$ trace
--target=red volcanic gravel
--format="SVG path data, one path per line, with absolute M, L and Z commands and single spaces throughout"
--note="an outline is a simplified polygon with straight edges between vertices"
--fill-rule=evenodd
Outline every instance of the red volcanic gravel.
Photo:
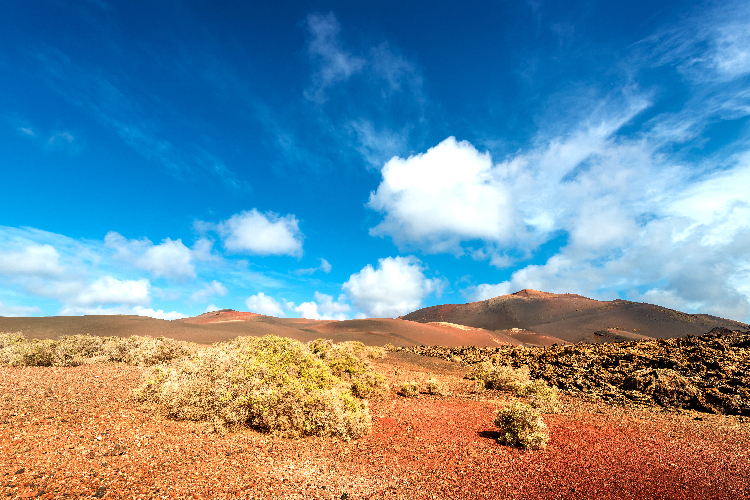
M 479 395 L 469 394 L 470 383 L 454 376 L 440 374 L 454 392 L 448 397 L 425 396 L 409 399 L 393 396 L 372 403 L 373 432 L 357 441 L 345 442 L 321 438 L 286 440 L 250 431 L 220 436 L 203 433 L 203 425 L 160 420 L 139 407 L 129 394 L 140 383 L 141 369 L 122 366 L 85 366 L 72 368 L 0 368 L 0 491 L 8 498 L 297 498 L 356 499 L 361 498 L 444 499 L 610 499 L 614 498 L 695 499 L 750 499 L 750 428 L 736 417 L 613 407 L 563 398 L 562 413 L 545 417 L 552 435 L 546 450 L 525 451 L 497 444 L 493 416 L 509 397 L 491 390 Z

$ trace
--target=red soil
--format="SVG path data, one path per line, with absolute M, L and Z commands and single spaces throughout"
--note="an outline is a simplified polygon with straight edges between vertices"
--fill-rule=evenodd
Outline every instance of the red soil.
M 0 400 L 0 490 L 10 498 L 84 498 L 97 494 L 106 498 L 183 498 L 444 499 L 746 499 L 750 497 L 750 428 L 733 417 L 687 413 L 669 413 L 648 409 L 627 409 L 563 398 L 563 413 L 545 417 L 551 437 L 545 450 L 526 451 L 499 445 L 492 417 L 508 396 L 491 390 L 479 397 L 468 392 L 472 383 L 435 372 L 454 391 L 451 397 L 402 398 L 395 395 L 372 403 L 373 432 L 357 441 L 344 442 L 323 438 L 285 440 L 250 431 L 219 436 L 201 433 L 201 425 L 159 419 L 134 402 L 129 391 L 140 383 L 142 369 L 116 366 L 84 366 L 73 368 L 0 368 L 0 391 L 10 396 Z M 388 356 L 377 365 L 391 376 L 399 365 L 402 377 L 425 377 L 424 368 L 407 362 L 415 357 Z
M 255 313 L 236 311 L 229 309 L 224 309 L 224 310 L 208 312 L 195 317 L 185 318 L 176 320 L 174 321 L 194 324 L 202 324 L 219 323 L 241 321 L 247 321 L 260 315 Z

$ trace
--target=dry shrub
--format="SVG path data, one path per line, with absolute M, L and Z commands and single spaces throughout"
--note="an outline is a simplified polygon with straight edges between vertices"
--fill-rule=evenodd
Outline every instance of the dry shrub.
M 24 335 L 20 331 L 15 333 L 0 333 L 0 350 L 5 349 L 5 348 L 24 341 L 25 339 Z
M 432 395 L 443 396 L 447 395 L 447 391 L 442 383 L 441 383 L 434 377 L 430 377 L 425 384 L 425 389 L 427 393 Z
M 538 409 L 542 413 L 554 413 L 558 411 L 558 391 L 556 388 L 549 386 L 544 380 L 534 380 L 524 388 L 524 392 L 529 398 L 529 405 Z
M 495 365 L 490 362 L 484 362 L 472 366 L 466 377 L 470 379 L 480 380 L 485 384 L 487 388 L 513 392 L 519 395 L 523 395 L 526 387 L 531 383 L 528 367 L 524 366 L 518 369 L 505 365 Z
M 193 354 L 198 348 L 196 344 L 162 337 L 155 338 L 140 336 L 132 336 L 128 338 L 108 337 L 109 342 L 103 346 L 103 354 L 111 361 L 124 363 L 137 366 L 150 366 L 163 363 L 167 363 Z
M 624 380 L 623 388 L 627 390 L 635 390 L 651 397 L 654 401 L 663 406 L 679 407 L 691 407 L 701 392 L 688 379 L 671 369 L 643 369 L 633 373 Z
M 0 364 L 10 366 L 53 366 L 53 362 L 55 358 L 55 343 L 51 340 L 41 340 L 35 339 L 31 340 L 27 340 L 21 336 L 20 340 L 16 334 L 7 334 L 8 336 L 3 341 L 4 346 L 0 350 Z
M 357 438 L 369 432 L 371 423 L 367 402 L 359 399 L 353 393 L 354 381 L 366 385 L 377 378 L 368 373 L 369 367 L 357 355 L 360 347 L 350 345 L 339 348 L 324 341 L 315 341 L 310 348 L 293 339 L 267 336 L 262 338 L 243 337 L 208 347 L 172 364 L 154 367 L 144 385 L 135 392 L 138 400 L 151 406 L 163 416 L 174 419 L 211 422 L 215 430 L 221 432 L 247 426 L 262 431 L 289 437 L 312 435 L 337 437 L 343 439 Z
M 368 362 L 369 359 L 383 358 L 385 351 L 377 347 L 368 347 L 357 341 L 348 341 L 335 344 L 330 340 L 318 339 L 308 343 L 306 347 L 327 365 L 334 375 L 352 384 L 352 391 L 355 396 L 362 398 L 380 397 L 386 394 L 389 388 L 383 375 L 372 370 Z
M 186 356 L 195 350 L 194 344 L 175 341 L 170 339 L 133 336 L 129 338 L 105 337 L 86 335 L 61 336 L 58 340 L 46 339 L 27 339 L 21 334 L 0 334 L 0 364 L 12 366 L 76 366 L 87 364 L 121 362 L 133 365 L 146 366 L 163 363 Z
M 420 385 L 415 381 L 409 381 L 411 382 L 406 382 L 402 384 L 398 392 L 401 395 L 405 397 L 418 397 L 420 390 Z
M 549 438 L 546 424 L 544 423 L 538 410 L 526 404 L 513 402 L 498 411 L 495 420 L 495 424 L 500 430 L 500 435 L 497 443 L 513 446 L 519 446 L 526 449 L 545 448 Z

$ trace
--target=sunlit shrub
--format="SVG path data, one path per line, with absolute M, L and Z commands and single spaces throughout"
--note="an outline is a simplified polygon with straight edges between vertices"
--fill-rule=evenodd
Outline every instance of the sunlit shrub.
M 556 388 L 549 386 L 544 380 L 534 380 L 524 388 L 524 392 L 529 398 L 529 405 L 538 409 L 543 413 L 553 413 L 558 411 L 558 391 Z
M 444 385 L 438 381 L 435 377 L 430 377 L 425 383 L 425 389 L 427 393 L 432 395 L 443 396 L 447 395 L 447 391 Z
M 120 362 L 132 365 L 147 366 L 166 362 L 187 356 L 196 349 L 196 345 L 186 342 L 180 342 L 170 339 L 133 336 L 128 338 L 104 337 L 85 335 L 61 336 L 58 340 L 46 339 L 26 339 L 22 334 L 0 334 L 0 364 L 12 366 L 76 366 L 84 364 L 90 364 Z
M 260 338 L 241 337 L 225 343 L 213 345 L 175 363 L 155 367 L 142 387 L 135 392 L 138 400 L 151 406 L 163 416 L 174 419 L 212 422 L 215 430 L 221 432 L 247 426 L 262 431 L 289 437 L 312 435 L 337 437 L 343 439 L 357 438 L 369 432 L 371 423 L 367 402 L 356 397 L 352 389 L 352 379 L 365 385 L 373 378 L 367 365 L 360 366 L 352 359 L 358 359 L 350 345 L 340 349 L 321 341 L 310 348 L 295 340 L 272 336 Z M 330 366 L 318 355 L 325 351 L 334 362 Z
M 538 410 L 528 405 L 517 402 L 513 402 L 498 411 L 495 420 L 495 424 L 500 430 L 500 435 L 497 443 L 513 446 L 518 446 L 527 449 L 545 448 L 549 438 L 546 424 L 544 423 Z
M 413 381 L 403 383 L 399 389 L 398 394 L 399 394 L 405 397 L 419 397 L 420 387 L 419 383 Z
M 500 365 L 495 365 L 490 362 L 483 362 L 472 366 L 466 376 L 467 378 L 483 381 L 487 388 L 513 392 L 518 395 L 522 395 L 525 389 L 531 382 L 528 367 L 524 366 L 515 370 L 512 366 Z

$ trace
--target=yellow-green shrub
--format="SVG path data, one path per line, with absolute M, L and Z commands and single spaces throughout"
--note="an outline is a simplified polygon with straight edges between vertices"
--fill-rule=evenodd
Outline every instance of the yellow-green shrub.
M 330 340 L 318 339 L 308 343 L 307 347 L 328 366 L 334 375 L 351 382 L 353 395 L 362 398 L 379 397 L 387 393 L 388 386 L 383 375 L 372 370 L 367 360 L 384 356 L 384 351 L 377 347 L 368 347 L 357 341 L 349 341 L 335 344 Z
M 531 382 L 528 367 L 524 366 L 515 370 L 512 366 L 500 365 L 495 365 L 490 362 L 484 362 L 473 365 L 465 377 L 478 380 L 483 381 L 487 388 L 513 392 L 521 396 L 525 389 Z
M 558 391 L 556 388 L 549 386 L 544 380 L 533 380 L 529 385 L 524 388 L 524 392 L 529 398 L 529 404 L 543 413 L 553 413 L 558 411 Z
M 526 404 L 513 402 L 498 411 L 495 420 L 495 424 L 500 430 L 500 435 L 497 443 L 513 446 L 518 446 L 527 449 L 545 448 L 549 438 L 546 423 L 544 423 L 538 410 Z
M 414 381 L 409 382 L 404 382 L 397 393 L 405 397 L 418 397 L 420 390 L 420 385 Z
M 79 335 L 61 336 L 58 340 L 46 339 L 27 339 L 21 334 L 0 334 L 0 364 L 12 366 L 76 366 L 84 364 L 119 362 L 140 366 L 148 366 L 166 362 L 186 356 L 196 349 L 196 345 L 161 337 L 155 338 L 134 336 L 126 338 Z
M 357 346 L 337 347 L 324 341 L 311 342 L 312 349 L 295 340 L 271 336 L 261 338 L 241 337 L 225 343 L 213 345 L 177 362 L 152 369 L 148 379 L 135 393 L 139 400 L 150 405 L 163 416 L 180 420 L 211 421 L 218 432 L 247 426 L 262 431 L 289 437 L 311 435 L 332 436 L 344 439 L 357 438 L 369 432 L 371 423 L 367 402 L 356 397 L 353 390 L 353 384 L 370 385 L 376 378 L 355 354 Z

